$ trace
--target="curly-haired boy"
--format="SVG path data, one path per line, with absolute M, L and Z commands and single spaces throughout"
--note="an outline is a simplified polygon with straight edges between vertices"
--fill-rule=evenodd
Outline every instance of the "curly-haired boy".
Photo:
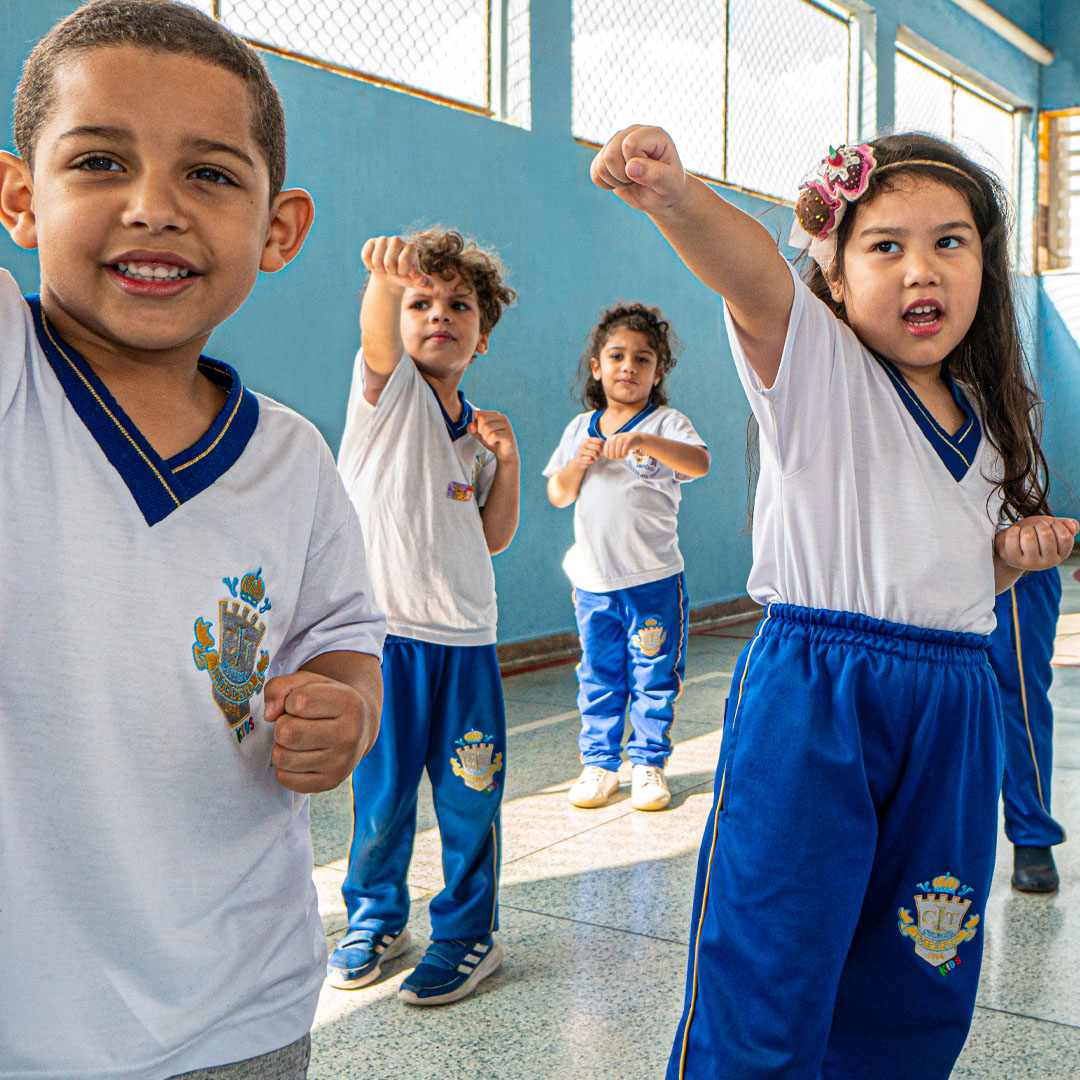
M 409 943 L 407 871 L 414 842 L 418 783 L 427 767 L 442 837 L 445 888 L 430 903 L 432 942 L 417 967 L 403 982 L 398 995 L 410 1004 L 437 1005 L 463 998 L 502 962 L 502 949 L 495 939 L 500 848 L 499 814 L 504 780 L 505 715 L 496 653 L 496 600 L 491 557 L 508 547 L 518 523 L 519 457 L 513 429 L 502 413 L 472 408 L 458 388 L 475 355 L 486 353 L 492 328 L 516 294 L 503 283 L 500 260 L 451 230 L 433 229 L 409 237 L 371 238 L 361 252 L 370 274 L 361 309 L 362 348 L 357 356 L 339 467 L 363 524 L 375 597 L 388 615 L 388 636 L 383 658 L 384 698 L 381 734 L 371 755 L 353 772 L 354 830 L 343 891 L 350 928 L 330 957 L 327 976 L 333 986 L 353 990 L 379 978 L 381 961 L 404 952 Z

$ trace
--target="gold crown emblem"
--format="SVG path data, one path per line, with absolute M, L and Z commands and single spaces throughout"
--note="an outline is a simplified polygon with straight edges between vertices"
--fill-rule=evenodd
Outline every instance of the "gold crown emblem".
M 481 732 L 476 729 L 465 734 L 463 738 L 466 743 L 472 743 L 479 742 L 484 738 Z
M 933 879 L 932 883 L 934 890 L 941 892 L 955 893 L 961 883 L 947 872 L 946 874 Z
M 265 584 L 261 577 L 261 566 L 256 572 L 248 572 L 242 579 L 240 589 L 240 595 L 243 600 L 254 607 L 258 605 L 265 592 Z

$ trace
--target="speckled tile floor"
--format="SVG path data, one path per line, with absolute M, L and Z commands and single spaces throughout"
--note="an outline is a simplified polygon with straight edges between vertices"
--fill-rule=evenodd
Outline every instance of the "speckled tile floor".
M 314 1026 L 311 1080 L 451 1080 L 489 1076 L 498 1080 L 570 1080 L 607 1077 L 656 1080 L 662 1076 L 681 1005 L 697 848 L 711 804 L 712 780 L 720 739 L 718 725 L 735 660 L 754 624 L 746 623 L 692 636 L 669 773 L 673 797 L 667 812 L 647 815 L 629 808 L 627 766 L 620 795 L 601 810 L 578 810 L 567 804 L 565 792 L 578 774 L 574 673 L 566 664 L 505 679 L 509 732 L 507 786 L 504 800 L 500 938 L 508 954 L 502 966 L 473 996 L 448 1007 L 423 1010 L 400 1004 L 395 992 L 428 941 L 427 903 L 441 885 L 438 835 L 429 792 L 421 793 L 416 851 L 410 873 L 414 949 L 384 965 L 385 979 L 356 992 L 324 988 Z M 972 1030 L 953 1080 L 1080 1080 L 1080 847 L 1075 841 L 1055 849 L 1063 889 L 1051 897 L 1022 896 L 1010 890 L 1011 850 L 1001 831 L 996 874 L 985 920 L 984 967 Z M 1080 583 L 1074 577 L 1079 561 L 1067 565 L 1053 691 L 1056 724 L 1052 806 L 1059 821 L 1080 830 Z M 347 923 L 339 892 L 352 828 L 348 786 L 311 800 L 319 903 L 332 947 Z

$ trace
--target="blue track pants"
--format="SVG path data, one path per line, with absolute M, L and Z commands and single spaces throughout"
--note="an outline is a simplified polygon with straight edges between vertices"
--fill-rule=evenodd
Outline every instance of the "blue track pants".
M 1057 567 L 1021 577 L 1013 588 L 999 595 L 995 608 L 998 624 L 990 640 L 990 661 L 999 682 L 1005 733 L 1005 769 L 1002 789 L 1006 834 L 1013 845 L 1047 847 L 1061 843 L 1065 838 L 1064 829 L 1050 816 L 1053 713 L 1048 695 L 1052 678 L 1051 660 L 1062 591 L 1060 573 Z
M 578 705 L 582 719 L 579 747 L 583 763 L 617 771 L 622 757 L 622 737 L 628 702 L 632 733 L 627 745 L 627 756 L 632 763 L 664 767 L 671 752 L 670 730 L 675 720 L 675 702 L 680 693 L 685 670 L 686 640 L 689 613 L 682 572 L 657 581 L 604 593 L 594 593 L 576 588 L 574 595 L 576 619 L 583 653 L 577 672 L 579 684 Z
M 444 887 L 429 905 L 433 940 L 477 938 L 498 928 L 497 895 L 501 845 L 499 814 L 505 777 L 505 715 L 500 675 L 494 646 L 446 646 L 389 635 L 385 645 L 382 666 L 384 693 L 380 732 L 373 748 L 358 764 L 352 776 L 354 824 L 347 871 L 342 890 L 351 929 L 394 934 L 406 925 L 410 908 L 406 877 L 415 838 L 418 784 L 426 766 L 441 836 Z
M 693 910 L 685 1004 L 669 1063 L 668 1080 L 776 1080 L 946 1080 L 961 1049 L 973 1014 L 984 931 L 981 921 L 993 871 L 998 793 L 1002 769 L 1000 706 L 984 637 L 900 626 L 859 615 L 772 604 L 738 661 L 728 702 L 713 805 L 700 854 Z

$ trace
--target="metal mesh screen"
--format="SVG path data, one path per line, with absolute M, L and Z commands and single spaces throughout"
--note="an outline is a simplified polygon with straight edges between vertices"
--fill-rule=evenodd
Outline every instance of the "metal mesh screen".
M 235 33 L 278 48 L 346 67 L 480 107 L 488 108 L 488 0 L 318 0 L 218 0 L 218 18 Z
M 894 129 L 926 131 L 955 142 L 978 164 L 996 175 L 1010 194 L 1013 190 L 1015 126 L 1013 110 L 1003 104 L 996 104 L 981 94 L 976 93 L 948 74 L 933 69 L 913 56 L 901 52 L 896 55 L 895 112 Z
M 1080 265 L 1080 113 L 1072 112 L 1067 114 L 1043 117 L 1040 126 L 1040 151 L 1044 167 L 1040 179 L 1043 190 L 1041 194 L 1040 269 L 1072 269 Z
M 806 0 L 575 0 L 573 14 L 573 133 L 580 139 L 600 143 L 629 123 L 656 123 L 670 131 L 688 168 L 714 178 L 782 198 L 791 198 L 806 171 L 823 156 L 829 146 L 847 139 L 850 23 Z

